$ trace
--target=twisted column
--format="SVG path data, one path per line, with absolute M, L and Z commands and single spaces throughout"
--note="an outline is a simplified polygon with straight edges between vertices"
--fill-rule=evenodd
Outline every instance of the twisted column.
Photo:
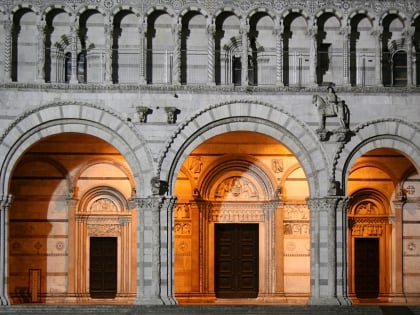
M 174 25 L 173 24 L 172 32 L 174 40 L 173 59 L 173 75 L 172 79 L 174 85 L 180 85 L 181 79 L 180 81 L 181 69 L 181 50 L 180 52 L 181 46 L 181 37 L 182 25 L 178 23 Z
M 284 86 L 283 77 L 283 29 L 280 27 L 278 27 L 274 29 L 273 34 L 275 36 L 276 40 L 276 85 L 279 86 Z
M 350 86 L 351 82 L 350 81 L 350 62 L 349 64 L 350 56 L 349 57 L 350 49 L 350 30 L 348 27 L 344 27 L 340 32 L 341 35 L 343 35 L 343 67 L 344 85 L 346 85 Z
M 211 24 L 207 26 L 208 51 L 207 58 L 207 76 L 208 74 L 207 83 L 209 85 L 215 85 L 215 38 L 214 40 L 215 32 L 215 24 Z

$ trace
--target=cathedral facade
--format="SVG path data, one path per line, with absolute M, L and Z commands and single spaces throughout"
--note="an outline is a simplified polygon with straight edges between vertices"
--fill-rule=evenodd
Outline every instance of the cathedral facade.
M 413 0 L 388 1 L 278 0 L 74 0 L 36 1 L 0 0 L 0 279 L 0 305 L 32 303 L 59 304 L 332 304 L 348 305 L 354 303 L 420 304 L 420 30 L 420 2 Z

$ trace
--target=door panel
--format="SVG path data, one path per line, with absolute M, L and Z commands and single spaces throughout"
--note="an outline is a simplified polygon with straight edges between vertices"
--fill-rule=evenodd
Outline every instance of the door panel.
M 258 296 L 258 251 L 258 224 L 215 224 L 215 287 L 216 297 L 223 298 L 253 298 Z
M 379 238 L 355 238 L 355 284 L 356 296 L 359 298 L 377 298 L 379 293 Z
M 90 293 L 92 298 L 114 298 L 117 291 L 117 238 L 113 237 L 90 237 Z

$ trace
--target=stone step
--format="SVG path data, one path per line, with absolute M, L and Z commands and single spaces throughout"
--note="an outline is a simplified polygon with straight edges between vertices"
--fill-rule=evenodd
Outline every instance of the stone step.
M 66 306 L 28 305 L 17 305 L 11 306 L 0 307 L 0 314 L 9 315 L 51 315 L 55 314 L 60 315 L 77 315 L 81 314 L 110 315 L 142 314 L 149 315 L 175 315 L 179 314 L 186 315 L 260 315 L 268 314 L 287 315 L 382 315 L 420 315 L 420 306 L 358 306 L 273 306 L 255 306 L 251 305 L 233 306 L 220 305 L 216 306 L 198 305 L 190 306 L 168 305 L 153 306 L 135 305 L 126 305 Z

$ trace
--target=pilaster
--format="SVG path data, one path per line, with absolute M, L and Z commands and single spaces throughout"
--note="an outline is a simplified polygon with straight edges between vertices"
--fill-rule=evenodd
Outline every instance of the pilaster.
M 138 212 L 137 259 L 137 291 L 136 304 L 175 304 L 176 302 L 174 295 L 173 284 L 173 277 L 174 273 L 173 264 L 173 209 L 175 198 L 158 195 L 154 195 L 146 198 L 137 198 L 134 200 L 136 204 Z
M 414 27 L 409 27 L 405 30 L 404 35 L 407 45 L 407 86 L 410 87 L 413 85 L 413 38 L 415 31 Z
M 2 195 L 0 198 L 0 305 L 9 305 L 10 303 L 7 293 L 7 273 L 7 237 L 8 233 L 7 229 L 8 215 L 8 210 L 11 205 L 12 201 L 12 195 Z
M 72 57 L 71 63 L 72 67 L 71 70 L 71 74 L 70 83 L 75 84 L 79 83 L 78 82 L 77 73 L 77 43 L 79 30 L 78 27 L 78 20 L 77 22 L 76 18 L 71 27 L 71 35 L 72 39 L 71 44 L 71 59 Z
M 323 197 L 308 198 L 307 200 L 311 213 L 311 293 L 310 304 L 337 305 L 349 305 L 351 303 L 347 296 L 346 253 L 346 212 L 350 199 L 346 197 L 338 196 L 327 196 Z

